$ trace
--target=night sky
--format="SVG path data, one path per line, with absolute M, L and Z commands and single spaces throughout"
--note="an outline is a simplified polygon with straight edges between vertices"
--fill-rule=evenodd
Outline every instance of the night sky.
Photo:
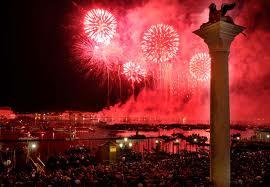
M 10 106 L 17 111 L 22 112 L 45 111 L 62 111 L 67 109 L 78 110 L 97 111 L 107 105 L 106 89 L 100 89 L 96 79 L 86 79 L 79 73 L 74 70 L 74 66 L 70 63 L 71 57 L 69 49 L 66 43 L 71 37 L 70 33 L 66 32 L 65 26 L 69 24 L 70 20 L 69 14 L 75 10 L 74 5 L 71 0 L 25 0 L 23 1 L 11 0 L 6 2 L 3 8 L 5 28 L 3 37 L 4 43 L 4 61 L 3 59 L 4 66 L 1 67 L 1 83 L 0 106 Z M 139 1 L 100 1 L 89 1 L 76 1 L 82 6 L 88 6 L 92 4 L 91 2 L 97 3 L 103 6 L 119 6 L 128 8 L 130 4 L 138 3 Z M 119 102 L 119 98 L 115 97 L 112 90 L 111 99 L 111 103 Z
M 70 16 L 75 10 L 74 5 L 71 0 L 25 0 L 23 1 L 11 0 L 5 3 L 1 8 L 2 20 L 3 27 L 1 27 L 3 32 L 1 39 L 3 48 L 1 51 L 3 60 L 1 60 L 0 73 L 1 82 L 0 95 L 0 106 L 11 106 L 15 111 L 22 112 L 47 111 L 62 111 L 67 109 L 76 110 L 99 111 L 108 103 L 106 97 L 107 93 L 106 88 L 100 88 L 97 78 L 86 78 L 75 70 L 71 62 L 72 58 L 68 44 L 72 33 L 66 29 L 70 22 Z M 232 53 L 242 64 L 232 64 L 235 70 L 239 67 L 239 73 L 233 72 L 234 83 L 231 87 L 232 100 L 239 101 L 250 106 L 249 102 L 255 100 L 264 104 L 265 114 L 268 114 L 267 109 L 270 91 L 269 82 L 270 73 L 268 61 L 270 61 L 269 52 L 265 52 L 269 47 L 270 14 L 269 14 L 270 4 L 268 0 L 257 1 L 253 0 L 248 1 L 238 0 L 236 11 L 233 12 L 233 17 L 237 17 L 240 24 L 248 27 L 246 31 L 247 39 L 234 44 L 239 46 Z M 199 19 L 193 17 L 205 10 L 211 1 L 210 0 L 198 1 L 186 0 L 178 1 L 185 12 L 186 25 L 191 28 L 193 20 Z M 131 1 L 125 0 L 119 1 L 115 0 L 102 3 L 105 7 L 112 7 L 124 10 L 138 7 L 142 7 L 150 1 Z M 78 0 L 77 3 L 83 7 L 87 7 L 100 1 Z M 116 103 L 120 100 L 112 93 L 111 103 Z M 247 47 L 238 45 L 242 41 L 246 42 Z M 258 108 L 259 104 L 254 107 L 254 111 Z M 261 52 L 261 48 L 266 48 Z M 250 53 L 255 50 L 254 54 Z M 170 6 L 167 2 L 166 6 Z
M 65 45 L 65 37 L 63 25 L 66 21 L 65 15 L 73 9 L 71 1 L 63 0 L 39 0 L 15 1 L 8 2 L 8 18 L 4 40 L 6 45 L 4 49 L 5 56 L 4 67 L 2 66 L 1 70 L 4 82 L 1 91 L 1 104 L 10 106 L 17 111 L 61 110 L 67 109 L 97 110 L 106 103 L 105 98 L 100 96 L 106 94 L 99 89 L 95 89 L 97 86 L 94 80 L 86 80 L 73 70 L 71 64 L 67 63 L 70 59 L 67 47 Z

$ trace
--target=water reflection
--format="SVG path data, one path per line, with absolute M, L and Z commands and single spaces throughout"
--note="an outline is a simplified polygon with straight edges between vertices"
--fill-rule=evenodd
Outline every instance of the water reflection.
M 168 152 L 175 153 L 181 150 L 197 151 L 203 149 L 208 150 L 210 146 L 199 146 L 195 144 L 191 144 L 185 140 L 180 138 L 176 138 L 170 141 L 165 141 L 159 138 L 161 136 L 172 136 L 172 134 L 180 133 L 187 137 L 193 134 L 198 134 L 207 138 L 206 144 L 209 144 L 210 135 L 209 130 L 201 129 L 190 129 L 192 130 L 174 129 L 168 130 L 164 129 L 160 129 L 157 131 L 140 131 L 139 134 L 148 137 L 145 139 L 130 139 L 129 137 L 136 135 L 136 131 L 117 131 L 116 133 L 112 133 L 112 131 L 101 128 L 97 126 L 92 126 L 91 128 L 87 127 L 63 128 L 60 127 L 56 129 L 43 130 L 32 128 L 34 129 L 25 129 L 27 128 L 20 129 L 16 128 L 8 129 L 0 129 L 0 148 L 3 150 L 7 149 L 14 150 L 20 148 L 40 154 L 41 159 L 46 159 L 51 155 L 55 155 L 68 149 L 71 147 L 80 146 L 84 146 L 96 151 L 98 146 L 108 141 L 108 140 L 116 142 L 121 149 L 125 146 L 138 152 L 143 152 L 147 151 L 149 152 L 158 147 L 162 150 Z M 231 134 L 240 133 L 242 138 L 249 138 L 254 135 L 254 130 L 249 129 L 242 131 L 232 129 Z M 127 140 L 123 138 L 127 136 Z

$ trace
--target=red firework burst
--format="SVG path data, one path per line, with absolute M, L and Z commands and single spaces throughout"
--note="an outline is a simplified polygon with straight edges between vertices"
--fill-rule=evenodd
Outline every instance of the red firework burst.
M 135 82 L 139 82 L 138 83 L 142 81 L 142 80 L 146 75 L 146 70 L 141 66 L 130 61 L 126 63 L 123 66 L 123 74 L 127 77 L 129 81 Z
M 105 10 L 101 9 L 93 9 L 89 11 L 85 17 L 84 22 L 84 28 L 85 32 L 90 39 L 93 40 L 98 43 L 103 44 L 109 44 L 111 40 L 114 36 L 116 32 L 117 24 L 117 22 L 114 16 L 109 12 Z
M 148 60 L 161 63 L 161 62 L 165 62 L 175 57 L 178 51 L 179 41 L 179 36 L 172 26 L 163 24 L 158 24 L 150 27 L 144 34 L 143 39 L 141 44 L 141 48 L 144 54 L 144 55 Z
M 189 67 L 190 73 L 192 76 L 194 78 L 199 81 L 206 81 L 210 79 L 210 69 L 211 59 L 208 53 L 198 53 L 193 56 L 192 57 L 190 61 Z
M 109 45 L 96 46 L 93 42 L 84 35 L 76 35 L 71 48 L 71 52 L 74 58 L 74 63 L 77 70 L 81 73 L 85 74 L 85 78 L 90 76 L 98 78 L 100 81 L 100 85 L 103 85 L 106 81 L 108 77 L 108 72 L 111 74 L 117 70 L 119 62 L 119 58 L 121 58 L 122 53 L 122 49 L 118 45 L 113 42 Z

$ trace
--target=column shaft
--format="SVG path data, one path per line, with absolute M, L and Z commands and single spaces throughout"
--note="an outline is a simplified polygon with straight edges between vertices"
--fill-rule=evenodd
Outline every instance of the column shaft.
M 211 161 L 210 176 L 212 182 L 214 186 L 222 187 L 226 187 L 230 186 L 230 119 L 229 96 L 229 85 L 228 62 L 228 58 L 229 52 L 223 51 L 210 51 L 211 61 L 211 88 L 210 111 L 210 131 L 211 135 L 210 140 L 210 157 Z

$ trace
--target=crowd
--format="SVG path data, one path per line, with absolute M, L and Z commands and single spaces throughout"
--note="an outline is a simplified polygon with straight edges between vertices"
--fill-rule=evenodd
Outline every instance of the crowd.
M 17 169 L 9 165 L 1 163 L 0 170 L 0 184 L 6 186 L 98 186 L 174 186 L 209 186 L 209 157 L 208 153 L 181 151 L 180 154 L 172 154 L 161 152 L 143 153 L 136 153 L 129 150 L 122 150 L 118 156 L 118 160 L 114 162 L 98 161 L 94 152 L 82 147 L 71 149 L 62 154 L 50 157 L 46 162 L 46 168 L 43 170 L 38 170 L 29 164 L 24 168 Z M 231 182 L 232 186 L 270 186 L 270 151 L 246 151 L 238 152 L 234 151 L 232 154 L 232 163 Z
M 231 156 L 232 161 L 231 164 L 231 170 L 232 180 L 231 182 L 233 186 L 266 186 L 270 186 L 270 151 L 235 151 Z

